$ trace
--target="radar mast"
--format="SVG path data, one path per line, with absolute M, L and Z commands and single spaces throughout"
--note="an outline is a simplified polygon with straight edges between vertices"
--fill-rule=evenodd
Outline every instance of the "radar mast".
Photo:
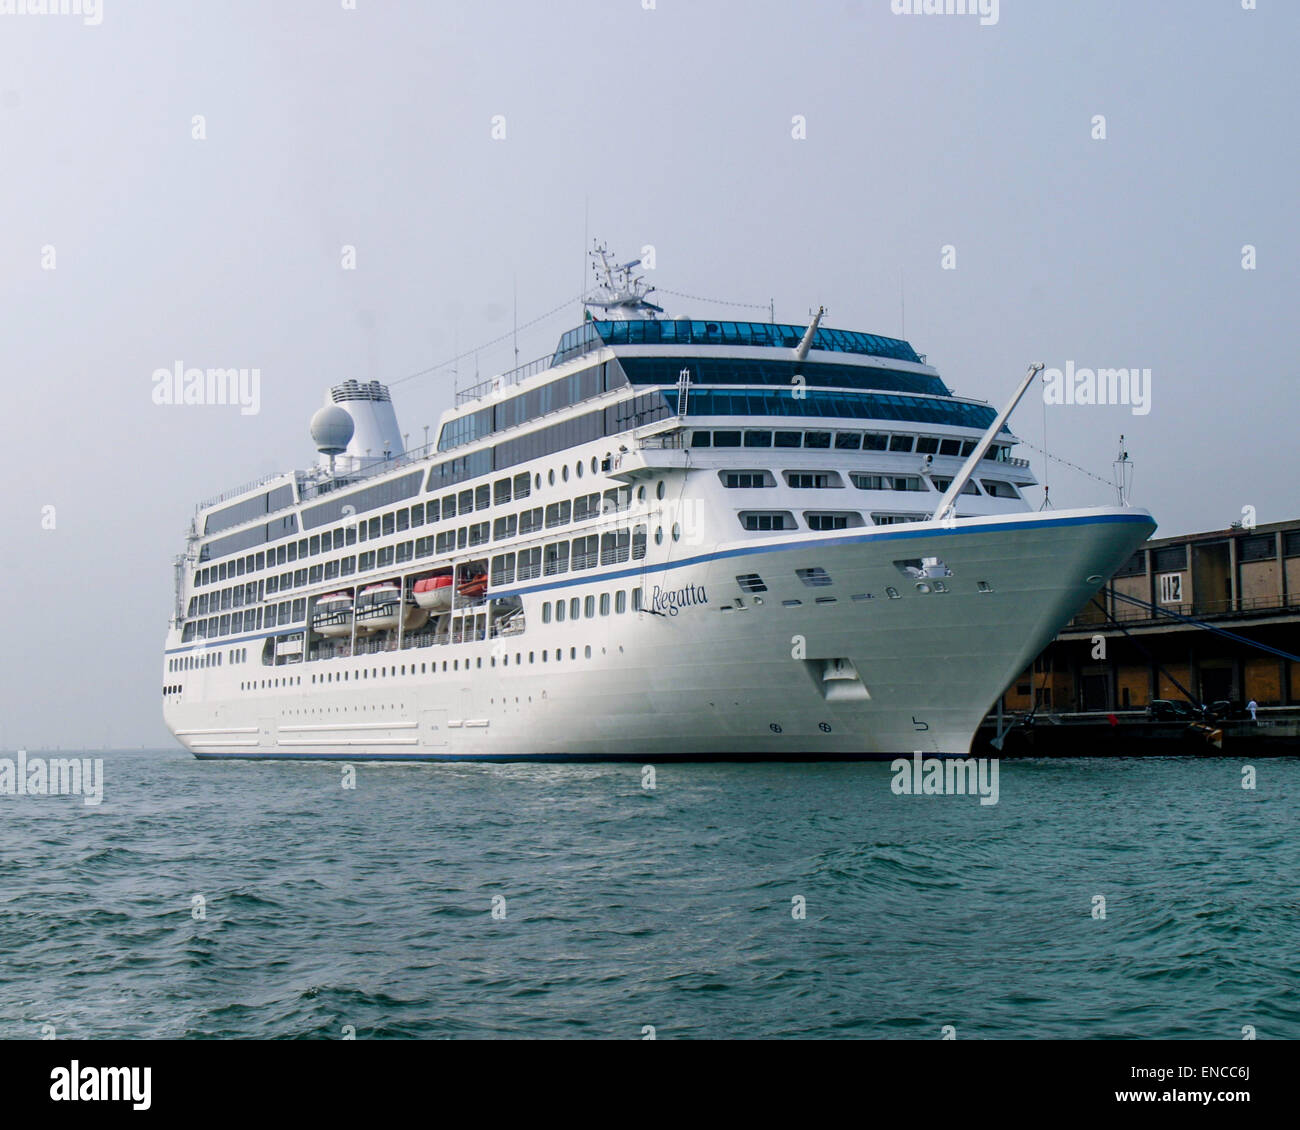
M 618 265 L 612 263 L 607 245 L 596 242 L 589 254 L 598 285 L 583 301 L 586 308 L 598 307 L 606 318 L 618 320 L 652 319 L 664 309 L 646 300 L 655 288 L 645 285 L 644 275 L 634 275 L 634 269 L 641 265 L 640 258 Z

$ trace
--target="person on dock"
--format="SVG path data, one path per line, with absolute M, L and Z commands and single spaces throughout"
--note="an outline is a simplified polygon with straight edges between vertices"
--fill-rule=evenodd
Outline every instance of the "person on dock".
M 1257 714 L 1258 704 L 1253 698 L 1247 703 L 1247 709 L 1249 712 L 1253 723 L 1257 724 Z

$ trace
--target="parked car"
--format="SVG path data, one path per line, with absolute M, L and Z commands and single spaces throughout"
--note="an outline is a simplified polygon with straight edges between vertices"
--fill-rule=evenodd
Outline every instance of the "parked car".
M 1200 717 L 1200 712 L 1186 702 L 1156 699 L 1151 701 L 1146 710 L 1147 719 L 1163 721 L 1194 721 Z
M 1209 704 L 1208 713 L 1218 720 L 1230 720 L 1243 719 L 1248 716 L 1247 711 L 1243 703 L 1238 700 L 1218 700 Z

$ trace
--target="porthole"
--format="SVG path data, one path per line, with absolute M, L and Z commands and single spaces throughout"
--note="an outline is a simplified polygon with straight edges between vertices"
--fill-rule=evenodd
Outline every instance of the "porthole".
M 535 489 L 540 490 L 542 484 L 540 472 L 539 472 L 534 475 L 535 484 Z
M 645 485 L 638 486 L 637 496 L 638 502 L 644 503 L 646 500 L 646 489 Z
M 681 534 L 681 528 L 679 523 L 674 523 L 672 529 L 672 537 L 673 541 L 679 541 Z
M 584 472 L 584 465 L 580 461 L 575 464 L 575 469 L 577 477 L 580 478 L 582 477 Z
M 562 471 L 561 476 L 563 481 L 567 482 L 569 478 L 569 467 L 567 464 L 562 467 Z
M 597 458 L 593 455 L 591 458 L 591 470 L 593 474 L 597 474 L 597 466 L 598 468 Z
M 555 473 L 553 468 L 548 471 L 548 485 L 554 486 L 555 481 Z
M 656 545 L 662 544 L 663 536 L 663 531 L 662 527 L 656 527 L 655 536 L 655 541 Z
M 659 480 L 657 484 L 656 493 L 658 500 L 664 500 L 666 488 L 664 480 Z

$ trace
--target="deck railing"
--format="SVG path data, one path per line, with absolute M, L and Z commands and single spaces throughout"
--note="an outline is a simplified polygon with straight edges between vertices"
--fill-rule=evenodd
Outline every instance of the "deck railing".
M 490 378 L 471 387 L 457 392 L 455 396 L 455 403 L 457 407 L 478 399 L 494 391 L 506 389 L 521 382 L 531 376 L 550 368 L 553 360 L 553 354 L 549 353 L 507 372 Z

